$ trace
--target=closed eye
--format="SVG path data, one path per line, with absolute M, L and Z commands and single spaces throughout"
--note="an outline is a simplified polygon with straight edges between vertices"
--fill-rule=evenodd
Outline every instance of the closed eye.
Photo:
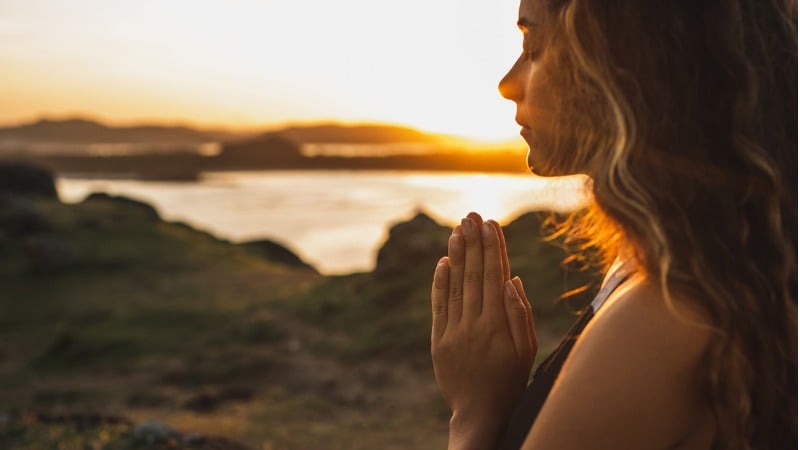
M 520 18 L 517 24 L 518 28 L 523 32 L 523 55 L 526 60 L 531 61 L 538 59 L 541 54 L 541 47 L 534 42 L 534 36 L 538 30 L 537 24 L 525 18 Z
M 530 61 L 534 61 L 540 57 L 541 53 L 541 47 L 538 45 L 532 42 L 532 38 L 528 35 L 526 35 L 523 40 L 523 54 L 526 59 Z
M 532 62 L 537 60 L 541 55 L 541 51 L 539 50 L 534 50 L 530 51 L 527 51 L 523 52 L 524 55 L 527 60 Z

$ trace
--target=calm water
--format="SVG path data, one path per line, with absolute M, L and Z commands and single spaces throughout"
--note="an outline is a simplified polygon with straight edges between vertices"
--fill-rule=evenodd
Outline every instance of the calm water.
M 372 270 L 377 249 L 385 239 L 387 227 L 396 222 L 412 217 L 417 210 L 423 210 L 441 223 L 451 225 L 472 210 L 504 223 L 527 211 L 538 209 L 569 210 L 582 202 L 581 179 L 548 180 L 528 175 L 371 171 L 304 171 L 272 172 L 223 172 L 205 173 L 197 183 L 147 182 L 128 180 L 65 178 L 58 179 L 58 189 L 63 202 L 79 202 L 90 192 L 101 191 L 144 200 L 156 207 L 165 220 L 180 220 L 233 241 L 267 238 L 281 242 L 327 275 Z

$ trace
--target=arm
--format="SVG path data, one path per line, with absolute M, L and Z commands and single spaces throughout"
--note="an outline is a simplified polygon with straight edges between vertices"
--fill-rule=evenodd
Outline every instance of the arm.
M 700 365 L 707 344 L 709 327 L 689 324 L 673 314 L 658 289 L 645 281 L 615 294 L 588 326 L 575 346 L 523 446 L 527 450 L 559 449 L 563 450 L 640 448 L 655 449 L 671 448 L 708 419 L 702 391 Z M 696 323 L 709 323 L 701 314 L 688 308 L 689 303 L 676 299 L 676 306 L 681 314 Z
M 436 377 L 443 396 L 451 412 L 449 449 L 488 449 L 493 447 L 500 436 L 517 400 L 526 386 L 536 348 L 531 311 L 518 277 L 511 281 L 504 240 L 499 225 L 493 222 L 484 223 L 478 215 L 473 213 L 454 229 L 448 245 L 448 257 L 441 260 L 437 266 L 431 295 L 433 319 L 431 349 Z

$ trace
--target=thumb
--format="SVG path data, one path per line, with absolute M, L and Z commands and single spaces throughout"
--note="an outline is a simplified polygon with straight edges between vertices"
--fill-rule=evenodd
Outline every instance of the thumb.
M 515 350 L 518 358 L 522 361 L 526 360 L 532 349 L 531 346 L 532 342 L 529 336 L 529 316 L 522 299 L 511 280 L 505 282 L 504 287 L 504 304 L 509 327 Z
M 538 345 L 533 319 L 531 307 L 524 290 L 522 280 L 517 276 L 512 279 L 511 281 L 514 285 L 518 294 L 521 298 L 524 307 L 525 307 L 527 315 L 527 328 L 529 335 L 529 337 L 534 354 L 538 351 Z

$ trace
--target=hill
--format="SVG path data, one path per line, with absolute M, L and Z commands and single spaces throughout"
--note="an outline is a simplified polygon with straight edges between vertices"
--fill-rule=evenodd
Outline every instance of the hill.
M 61 204 L 49 190 L 15 189 L 0 194 L 0 394 L 0 448 L 52 448 L 66 440 L 75 448 L 163 448 L 135 440 L 135 429 L 150 430 L 166 439 L 178 439 L 166 429 L 180 429 L 179 442 L 192 439 L 214 444 L 168 448 L 243 448 L 233 441 L 255 448 L 334 448 L 365 449 L 444 448 L 448 416 L 436 389 L 429 356 L 430 305 L 428 299 L 432 267 L 444 252 L 449 230 L 421 213 L 411 220 L 393 225 L 379 253 L 375 272 L 333 277 L 322 277 L 283 247 L 269 242 L 235 245 L 183 224 L 164 222 L 154 208 L 139 201 L 98 194 L 77 205 Z M 524 281 L 534 307 L 541 359 L 553 347 L 586 297 L 573 299 L 574 303 L 558 302 L 560 293 L 594 279 L 567 273 L 560 265 L 565 253 L 540 239 L 540 214 L 530 213 L 504 226 L 513 269 Z
M 61 120 L 43 119 L 23 125 L 0 127 L 0 142 L 4 141 L 14 143 L 50 143 L 73 144 L 108 143 L 197 143 L 221 141 L 234 141 L 251 138 L 262 133 L 256 132 L 241 133 L 217 129 L 203 129 L 184 126 L 173 126 L 150 124 L 131 126 L 113 126 L 82 118 L 72 118 Z M 425 143 L 436 144 L 455 139 L 402 126 L 375 124 L 348 125 L 344 124 L 309 124 L 307 125 L 295 125 L 271 130 L 265 133 L 278 133 L 298 143 Z
M 74 119 L 58 120 L 41 119 L 33 123 L 17 126 L 0 128 L 0 140 L 19 142 L 39 142 L 72 144 L 87 143 L 198 143 L 217 141 L 221 138 L 231 138 L 230 134 L 217 131 L 203 131 L 183 126 L 144 125 L 138 126 L 109 126 L 90 120 L 75 118 Z
M 110 127 L 94 122 L 76 119 L 64 121 L 43 121 L 12 129 L 0 129 L 0 160 L 30 163 L 47 167 L 60 175 L 75 174 L 122 177 L 149 180 L 197 181 L 203 171 L 238 170 L 409 170 L 507 172 L 523 173 L 528 172 L 521 150 L 513 148 L 483 152 L 465 152 L 452 147 L 457 142 L 446 137 L 424 133 L 410 128 L 382 125 L 336 125 L 298 126 L 230 140 L 221 144 L 213 143 L 214 151 L 209 153 L 202 151 L 205 143 L 178 142 L 182 139 L 212 139 L 212 134 L 183 127 Z M 356 145 L 376 145 L 376 154 L 355 157 L 306 153 L 303 146 L 318 140 L 326 143 L 347 142 Z M 422 144 L 426 149 L 421 153 L 383 153 L 380 146 L 389 142 L 400 144 Z M 98 153 L 98 145 L 84 142 L 89 139 L 102 140 L 146 140 L 138 143 L 100 144 L 104 151 Z M 28 136 L 32 141 L 3 140 L 3 133 L 7 136 Z M 172 143 L 151 141 L 146 139 L 173 139 Z M 45 143 L 59 138 L 62 142 Z

